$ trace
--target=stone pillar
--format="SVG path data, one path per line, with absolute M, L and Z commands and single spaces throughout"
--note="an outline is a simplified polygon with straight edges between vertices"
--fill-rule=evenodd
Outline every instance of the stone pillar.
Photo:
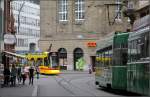
M 73 57 L 73 53 L 67 52 L 67 70 L 73 70 L 74 68 Z
M 88 70 L 88 66 L 90 63 L 90 57 L 88 53 L 84 53 L 84 55 L 85 65 L 83 70 L 86 71 Z

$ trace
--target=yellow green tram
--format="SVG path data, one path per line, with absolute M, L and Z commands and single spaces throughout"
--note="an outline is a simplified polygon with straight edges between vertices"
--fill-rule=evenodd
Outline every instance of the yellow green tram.
M 33 65 L 34 63 L 34 65 L 39 67 L 40 74 L 60 74 L 60 70 L 58 64 L 57 66 L 53 66 L 52 61 L 53 61 L 52 58 L 51 54 L 48 52 L 43 52 L 41 53 L 28 53 L 26 56 L 26 57 L 28 60 L 28 64 Z

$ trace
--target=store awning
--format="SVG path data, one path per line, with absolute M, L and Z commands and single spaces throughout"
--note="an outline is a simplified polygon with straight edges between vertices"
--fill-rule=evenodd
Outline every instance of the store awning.
M 3 51 L 3 53 L 5 53 L 7 55 L 19 58 L 27 58 L 23 55 L 22 55 L 10 52 L 6 51 Z

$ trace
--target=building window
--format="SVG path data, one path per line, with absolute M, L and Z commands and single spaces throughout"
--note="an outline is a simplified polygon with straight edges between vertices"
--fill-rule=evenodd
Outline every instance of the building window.
M 60 0 L 58 1 L 59 13 L 58 11 L 59 15 L 59 21 L 67 21 L 68 19 L 68 0 Z
M 134 8 L 134 4 L 133 1 L 128 1 L 128 9 L 133 9 Z
M 78 21 L 86 19 L 85 18 L 85 1 L 83 0 L 75 0 L 75 20 Z
M 121 0 L 116 0 L 116 4 L 118 4 L 116 8 L 116 12 L 115 10 L 117 18 L 115 19 L 121 19 Z

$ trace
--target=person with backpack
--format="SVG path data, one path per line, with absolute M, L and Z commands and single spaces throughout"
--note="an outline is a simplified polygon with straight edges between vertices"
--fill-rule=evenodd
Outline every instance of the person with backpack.
M 34 74 L 34 67 L 32 65 L 29 69 L 29 85 L 32 84 L 33 86 Z

